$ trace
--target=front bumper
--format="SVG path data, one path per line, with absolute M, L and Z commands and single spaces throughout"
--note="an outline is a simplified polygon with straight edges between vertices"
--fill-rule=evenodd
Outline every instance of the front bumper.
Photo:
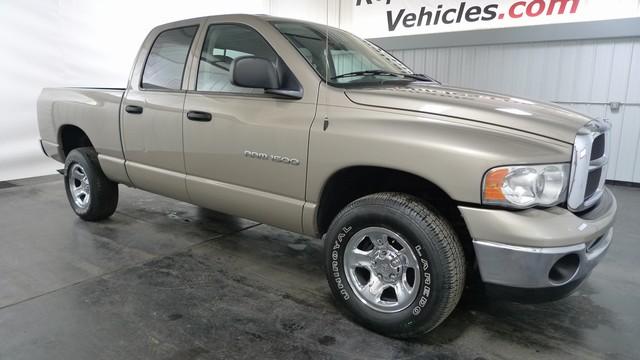
M 464 207 L 460 209 L 472 237 L 480 274 L 483 282 L 502 288 L 529 290 L 552 290 L 546 292 L 555 294 L 554 298 L 566 295 L 578 286 L 601 260 L 612 242 L 613 223 L 617 206 L 616 201 L 611 192 L 607 189 L 598 205 L 587 213 L 577 215 L 565 209 L 558 208 L 546 209 L 531 209 L 518 212 Z

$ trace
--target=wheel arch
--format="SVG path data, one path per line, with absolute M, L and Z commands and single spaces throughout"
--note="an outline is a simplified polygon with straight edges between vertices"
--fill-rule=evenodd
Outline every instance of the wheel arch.
M 316 216 L 317 231 L 320 235 L 324 234 L 335 217 L 347 204 L 361 197 L 380 192 L 400 192 L 415 196 L 434 207 L 454 225 L 462 225 L 467 236 L 466 225 L 457 207 L 457 203 L 439 186 L 430 180 L 415 174 L 394 168 L 375 166 L 350 166 L 334 172 L 324 183 L 319 200 Z
M 87 134 L 78 126 L 70 124 L 61 125 L 58 131 L 58 140 L 60 157 L 64 163 L 68 154 L 74 149 L 82 147 L 89 147 L 94 148 L 93 144 Z

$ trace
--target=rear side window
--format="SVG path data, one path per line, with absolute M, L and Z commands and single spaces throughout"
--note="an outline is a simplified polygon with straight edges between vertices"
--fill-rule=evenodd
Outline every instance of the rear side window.
M 198 26 L 190 26 L 176 29 L 167 30 L 160 33 L 154 42 L 145 65 L 142 78 L 141 87 L 147 89 L 160 89 L 177 90 L 181 89 L 185 65 L 191 45 L 198 28 Z

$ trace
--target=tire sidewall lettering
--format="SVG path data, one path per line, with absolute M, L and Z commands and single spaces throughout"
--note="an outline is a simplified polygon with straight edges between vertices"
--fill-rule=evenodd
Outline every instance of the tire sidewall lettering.
M 415 249 L 415 253 L 419 261 L 419 266 L 421 274 L 422 287 L 422 291 L 419 295 L 417 304 L 413 307 L 412 312 L 412 316 L 418 316 L 422 311 L 428 303 L 429 298 L 431 294 L 431 272 L 428 259 L 426 259 L 425 254 L 421 245 L 417 245 L 413 248 Z
M 341 230 L 333 243 L 331 254 L 331 268 L 335 283 L 338 290 L 340 294 L 345 301 L 348 301 L 351 297 L 349 293 L 345 287 L 344 281 L 341 275 L 340 268 L 338 260 L 340 257 L 339 251 L 342 247 L 346 237 L 349 232 L 351 232 L 352 228 L 351 226 L 344 226 Z

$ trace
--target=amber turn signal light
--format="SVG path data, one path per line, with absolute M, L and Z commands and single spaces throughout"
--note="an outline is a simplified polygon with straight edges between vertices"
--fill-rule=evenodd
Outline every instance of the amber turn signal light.
M 487 175 L 486 174 L 483 192 L 483 199 L 486 201 L 504 201 L 505 197 L 502 191 L 502 187 L 505 177 L 509 174 L 509 170 L 506 168 L 499 168 L 491 170 Z

